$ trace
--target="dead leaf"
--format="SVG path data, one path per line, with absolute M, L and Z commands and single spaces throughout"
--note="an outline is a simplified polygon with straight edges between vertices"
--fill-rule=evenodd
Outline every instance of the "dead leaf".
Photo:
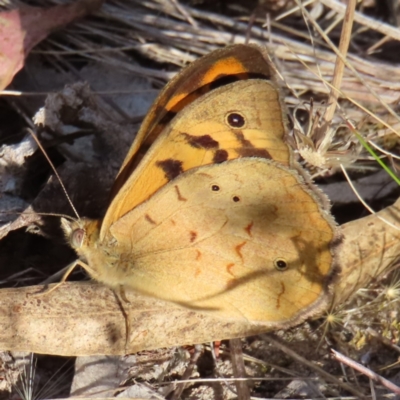
M 73 21 L 99 9 L 102 4 L 102 0 L 84 0 L 65 5 L 61 5 L 48 8 L 41 8 L 28 6 L 24 6 L 18 9 L 0 13 L 0 90 L 2 90 L 10 84 L 15 74 L 23 67 L 25 58 L 34 46 L 44 39 L 53 31 L 60 28 Z

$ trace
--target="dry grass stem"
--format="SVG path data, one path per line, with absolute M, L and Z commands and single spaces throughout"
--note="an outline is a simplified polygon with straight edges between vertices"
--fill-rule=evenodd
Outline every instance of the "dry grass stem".
M 381 384 L 390 390 L 394 393 L 398 395 L 400 394 L 400 387 L 394 384 L 386 379 L 360 364 L 354 361 L 333 349 L 331 351 L 335 358 L 340 362 L 358 371 L 367 376 L 374 381 Z
M 331 121 L 334 115 L 336 107 L 336 103 L 339 96 L 339 93 L 334 89 L 340 88 L 343 76 L 345 66 L 341 58 L 337 58 L 332 82 L 333 90 L 331 90 L 327 103 L 327 107 L 326 112 L 324 116 L 325 124 L 329 124 Z M 351 38 L 353 24 L 353 20 L 356 6 L 356 0 L 350 0 L 347 5 L 345 17 L 343 23 L 340 39 L 339 50 L 345 59 L 347 54 Z
M 400 33 L 398 29 L 386 23 L 374 19 L 366 16 L 358 12 L 355 12 L 354 17 L 354 21 L 361 24 L 370 29 L 381 33 L 389 37 L 394 40 L 400 41 Z M 346 11 L 346 6 L 335 0 L 320 0 L 324 5 L 342 15 L 345 15 Z

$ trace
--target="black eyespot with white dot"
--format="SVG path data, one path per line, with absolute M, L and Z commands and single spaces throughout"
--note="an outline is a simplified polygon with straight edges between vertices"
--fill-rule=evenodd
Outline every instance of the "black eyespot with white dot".
M 217 185 L 212 185 L 211 188 L 212 191 L 219 191 L 220 189 L 221 188 Z
M 286 260 L 282 258 L 278 258 L 274 260 L 274 264 L 275 268 L 279 271 L 284 271 L 288 269 L 288 264 Z
M 245 126 L 246 122 L 245 118 L 241 113 L 237 112 L 229 112 L 226 116 L 226 123 L 232 128 L 242 128 Z

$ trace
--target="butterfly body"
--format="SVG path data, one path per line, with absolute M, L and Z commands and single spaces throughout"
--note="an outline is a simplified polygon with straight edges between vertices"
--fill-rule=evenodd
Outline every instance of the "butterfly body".
M 211 54 L 188 68 L 195 73 L 194 91 L 188 93 L 188 83 L 179 77 L 163 91 L 143 125 L 120 171 L 109 208 L 102 222 L 83 219 L 75 222 L 62 221 L 64 231 L 93 278 L 115 289 L 120 287 L 175 303 L 195 310 L 214 313 L 223 319 L 242 320 L 275 328 L 289 326 L 314 314 L 327 304 L 332 280 L 337 270 L 334 254 L 338 233 L 323 196 L 300 171 L 285 140 L 284 117 L 278 91 L 268 76 L 271 69 L 266 60 L 262 66 L 262 52 L 253 46 L 238 45 Z M 230 71 L 235 71 L 235 80 L 211 89 L 211 83 Z M 255 59 L 257 71 L 243 75 L 244 70 L 252 65 L 249 61 Z M 161 104 L 163 118 L 152 115 Z M 243 50 L 251 55 L 243 61 L 239 56 Z M 165 117 L 173 111 L 174 115 L 167 123 Z

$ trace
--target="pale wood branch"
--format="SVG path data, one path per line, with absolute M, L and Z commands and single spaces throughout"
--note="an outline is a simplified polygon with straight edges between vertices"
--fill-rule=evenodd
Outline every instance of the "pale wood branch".
M 112 290 L 93 282 L 86 283 L 65 283 L 52 293 L 38 296 L 31 296 L 44 288 L 40 286 L 32 287 L 0 290 L 0 349 L 7 350 L 28 351 L 39 353 L 74 356 L 93 355 L 116 355 L 136 352 L 141 350 L 206 342 L 248 336 L 267 331 L 266 327 L 253 325 L 247 322 L 226 322 L 207 314 L 202 314 L 157 300 L 129 293 L 128 297 L 130 304 L 125 303 L 121 305 Z M 399 259 L 400 249 L 400 231 L 384 223 L 383 218 L 395 225 L 400 226 L 400 199 L 395 204 L 376 214 L 349 223 L 342 226 L 344 238 L 339 257 L 342 270 L 335 287 L 335 305 L 342 304 L 358 289 L 367 285 L 373 279 L 392 268 Z M 131 325 L 127 328 L 124 313 L 128 316 Z M 130 331 L 130 340 L 126 341 L 126 331 Z
M 342 229 L 344 237 L 343 246 L 339 253 L 339 261 L 342 271 L 335 289 L 335 304 L 338 305 L 343 303 L 347 300 L 359 289 L 366 286 L 380 275 L 390 270 L 397 264 L 400 259 L 400 199 L 393 205 L 386 208 L 380 212 L 343 225 Z M 397 229 L 388 225 L 385 220 L 393 224 Z

